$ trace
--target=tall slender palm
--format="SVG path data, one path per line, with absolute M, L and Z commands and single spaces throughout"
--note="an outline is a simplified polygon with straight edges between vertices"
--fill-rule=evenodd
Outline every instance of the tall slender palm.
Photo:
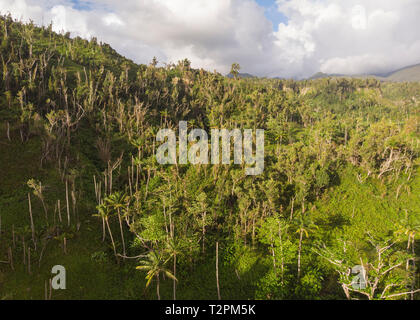
M 113 237 L 111 229 L 109 223 L 110 212 L 109 211 L 109 207 L 104 204 L 102 204 L 96 207 L 98 212 L 95 216 L 99 216 L 100 217 L 104 220 L 108 230 L 111 240 L 115 257 L 117 257 L 115 242 Z
M 29 187 L 33 190 L 33 194 L 40 199 L 41 202 L 44 210 L 45 216 L 45 218 L 47 226 L 49 225 L 48 217 L 48 213 L 43 193 L 45 189 L 45 185 L 44 187 L 41 182 L 34 179 L 30 179 L 27 183 L 28 187 Z
M 299 234 L 298 258 L 298 279 L 300 279 L 301 269 L 301 254 L 302 250 L 303 236 L 306 235 L 306 238 L 309 238 L 309 233 L 313 231 L 313 229 L 316 229 L 317 227 L 313 222 L 308 215 L 301 214 L 298 220 L 297 230 L 296 233 Z
M 230 72 L 232 76 L 236 79 L 238 78 L 240 69 L 241 69 L 239 64 L 237 63 L 233 63 L 231 67 L 231 71 Z
M 173 258 L 173 277 L 174 275 L 173 282 L 173 299 L 176 300 L 176 281 L 177 283 L 176 276 L 176 275 L 177 256 L 182 253 L 181 248 L 179 248 L 179 246 L 177 242 L 172 239 L 171 239 L 167 242 L 167 246 L 166 250 L 171 258 Z
M 134 139 L 130 140 L 130 142 L 133 146 L 137 148 L 138 154 L 138 158 L 141 159 L 141 148 L 144 144 L 144 139 L 143 139 L 139 137 L 139 138 Z
M 156 278 L 157 282 L 157 288 L 156 286 L 157 292 L 158 300 L 161 300 L 160 293 L 160 275 L 161 273 L 165 275 L 169 278 L 177 281 L 176 277 L 167 269 L 165 267 L 166 263 L 168 262 L 170 258 L 166 260 L 160 255 L 155 251 L 150 251 L 145 260 L 140 260 L 140 265 L 135 268 L 138 270 L 147 271 L 146 280 L 147 280 L 146 289 L 150 284 L 153 278 Z
M 116 210 L 119 222 L 121 237 L 122 242 L 123 246 L 123 255 L 126 256 L 126 249 L 124 235 L 122 224 L 122 222 L 121 211 L 126 209 L 128 200 L 128 196 L 120 192 L 115 192 L 109 196 L 105 199 L 105 203 L 110 207 Z

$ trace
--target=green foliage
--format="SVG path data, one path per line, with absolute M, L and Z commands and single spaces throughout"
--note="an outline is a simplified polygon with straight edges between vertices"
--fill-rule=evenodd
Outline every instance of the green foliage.
M 224 299 L 312 299 L 335 298 L 391 299 L 418 298 L 418 269 L 416 265 L 420 198 L 419 139 L 420 83 L 382 83 L 373 79 L 323 79 L 307 81 L 239 78 L 239 64 L 232 65 L 233 80 L 218 74 L 192 68 L 188 59 L 161 67 L 155 58 L 150 65 L 137 65 L 119 55 L 108 44 L 53 33 L 51 28 L 16 22 L 9 17 L 0 17 L 1 53 L 0 142 L 0 213 L 2 222 L 0 260 L 4 260 L 10 247 L 19 258 L 31 248 L 32 259 L 38 266 L 31 275 L 23 261 L 13 271 L 9 264 L 0 263 L 0 297 L 31 299 L 44 297 L 44 281 L 50 278 L 50 265 L 67 265 L 76 276 L 70 280 L 72 287 L 56 298 L 110 298 L 149 299 L 157 297 L 144 288 L 156 280 L 157 296 L 202 299 L 216 298 L 215 243 L 219 242 L 219 275 L 221 294 Z M 188 128 L 265 129 L 265 170 L 260 176 L 246 176 L 241 165 L 190 165 L 160 166 L 155 159 L 157 133 L 162 127 L 177 130 L 179 121 L 188 121 Z M 362 263 L 371 279 L 377 279 L 379 284 L 372 293 L 347 290 L 351 278 L 348 269 Z M 387 243 L 393 243 L 380 259 L 377 251 Z M 29 203 L 33 214 L 34 231 L 29 217 Z M 396 266 L 390 273 L 382 274 L 387 267 Z M 147 273 L 136 272 L 136 266 Z M 3 34 L 7 24 L 8 37 Z

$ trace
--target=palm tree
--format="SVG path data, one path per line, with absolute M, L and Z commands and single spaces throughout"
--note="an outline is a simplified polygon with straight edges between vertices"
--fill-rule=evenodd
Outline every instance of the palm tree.
M 302 249 L 303 235 L 306 235 L 306 238 L 309 238 L 309 233 L 313 231 L 313 229 L 317 228 L 318 227 L 314 225 L 312 221 L 308 215 L 303 215 L 303 214 L 299 217 L 298 222 L 298 227 L 296 233 L 300 234 L 299 235 L 298 257 L 298 279 L 300 278 L 301 268 L 301 255 Z
M 158 300 L 161 300 L 160 293 L 160 274 L 162 273 L 172 280 L 177 281 L 176 277 L 168 270 L 165 267 L 166 263 L 168 262 L 170 258 L 166 260 L 160 255 L 155 251 L 150 251 L 145 260 L 141 260 L 140 265 L 136 267 L 137 270 L 148 271 L 146 277 L 147 282 L 146 284 L 146 288 L 149 286 L 153 278 L 156 278 L 157 282 L 157 292 Z
M 240 69 L 240 65 L 237 63 L 233 63 L 231 67 L 231 71 L 230 72 L 234 78 L 234 79 L 238 79 L 237 78 L 239 74 Z
M 45 204 L 45 200 L 43 194 L 44 189 L 45 191 L 45 186 L 43 186 L 41 182 L 34 179 L 30 179 L 27 183 L 28 187 L 32 189 L 33 190 L 33 194 L 40 199 L 41 202 L 44 210 L 47 227 L 49 225 L 48 220 L 48 215 L 47 208 Z
M 92 216 L 96 217 L 100 217 L 102 221 L 102 242 L 106 241 L 105 240 L 106 234 L 105 217 L 105 210 L 100 210 L 99 207 L 101 206 L 97 206 L 97 208 L 98 212 Z
M 177 255 L 181 254 L 182 252 L 180 249 L 178 244 L 172 239 L 171 239 L 167 242 L 167 246 L 166 250 L 170 256 L 170 258 L 173 258 L 173 277 L 174 275 L 173 282 L 173 299 L 176 300 L 176 283 L 177 281 L 175 277 L 176 277 L 176 269 L 177 259 Z
M 138 158 L 141 159 L 141 148 L 144 144 L 144 139 L 139 137 L 140 138 L 131 139 L 130 142 L 136 149 L 137 147 L 138 154 Z
M 115 257 L 117 257 L 116 248 L 114 240 L 111 229 L 109 223 L 109 219 L 110 215 L 109 211 L 109 207 L 104 204 L 100 204 L 102 205 L 97 206 L 98 213 L 94 216 L 98 216 L 100 217 L 104 220 L 107 227 L 108 231 L 109 232 L 112 244 Z
M 156 57 L 153 57 L 152 62 L 151 60 L 150 66 L 155 67 L 156 67 L 159 62 L 158 61 Z
M 105 203 L 110 207 L 117 211 L 118 218 L 119 222 L 121 236 L 123 247 L 123 255 L 126 256 L 126 250 L 124 236 L 123 228 L 122 226 L 121 209 L 125 209 L 127 205 L 128 199 L 129 199 L 127 195 L 123 194 L 120 192 L 115 192 L 115 193 L 109 196 L 105 199 Z

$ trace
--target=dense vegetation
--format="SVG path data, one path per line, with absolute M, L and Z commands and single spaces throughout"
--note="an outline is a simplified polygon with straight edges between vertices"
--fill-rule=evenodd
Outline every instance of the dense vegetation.
M 159 67 L 155 59 L 149 66 L 137 65 L 121 56 L 106 44 L 53 33 L 51 26 L 41 28 L 2 17 L 0 21 L 0 55 L 2 64 L 0 86 L 0 299 L 158 299 L 243 299 L 416 299 L 419 282 L 417 237 L 420 229 L 419 121 L 420 83 L 382 83 L 373 79 L 325 79 L 301 82 L 265 79 L 231 79 L 215 73 L 192 69 L 188 60 Z M 160 128 L 176 128 L 181 120 L 188 121 L 189 128 L 265 129 L 265 169 L 262 175 L 246 176 L 241 165 L 159 165 L 156 161 L 156 134 Z M 52 291 L 48 285 L 53 265 L 64 265 L 67 271 L 67 290 Z M 351 268 L 362 264 L 367 274 L 367 289 L 353 289 Z

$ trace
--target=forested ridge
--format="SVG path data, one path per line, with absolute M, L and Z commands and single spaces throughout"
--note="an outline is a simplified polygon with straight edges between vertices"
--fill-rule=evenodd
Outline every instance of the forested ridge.
M 137 65 L 97 39 L 86 40 L 52 32 L 52 26 L 39 27 L 31 23 L 24 24 L 4 15 L 0 20 L 0 251 L 0 299 L 372 299 L 419 299 L 419 280 L 420 184 L 419 157 L 420 83 L 382 83 L 374 79 L 334 78 L 304 81 L 227 77 L 215 72 L 193 69 L 188 59 L 163 66 L 155 59 L 148 65 Z M 246 176 L 243 165 L 160 165 L 156 160 L 156 133 L 163 128 L 177 130 L 180 121 L 188 121 L 188 129 L 200 128 L 209 132 L 213 128 L 265 129 L 265 167 L 262 175 Z M 67 290 L 53 290 L 50 285 L 51 267 L 62 264 L 67 270 Z M 366 270 L 366 288 L 353 287 L 351 269 L 359 265 Z

